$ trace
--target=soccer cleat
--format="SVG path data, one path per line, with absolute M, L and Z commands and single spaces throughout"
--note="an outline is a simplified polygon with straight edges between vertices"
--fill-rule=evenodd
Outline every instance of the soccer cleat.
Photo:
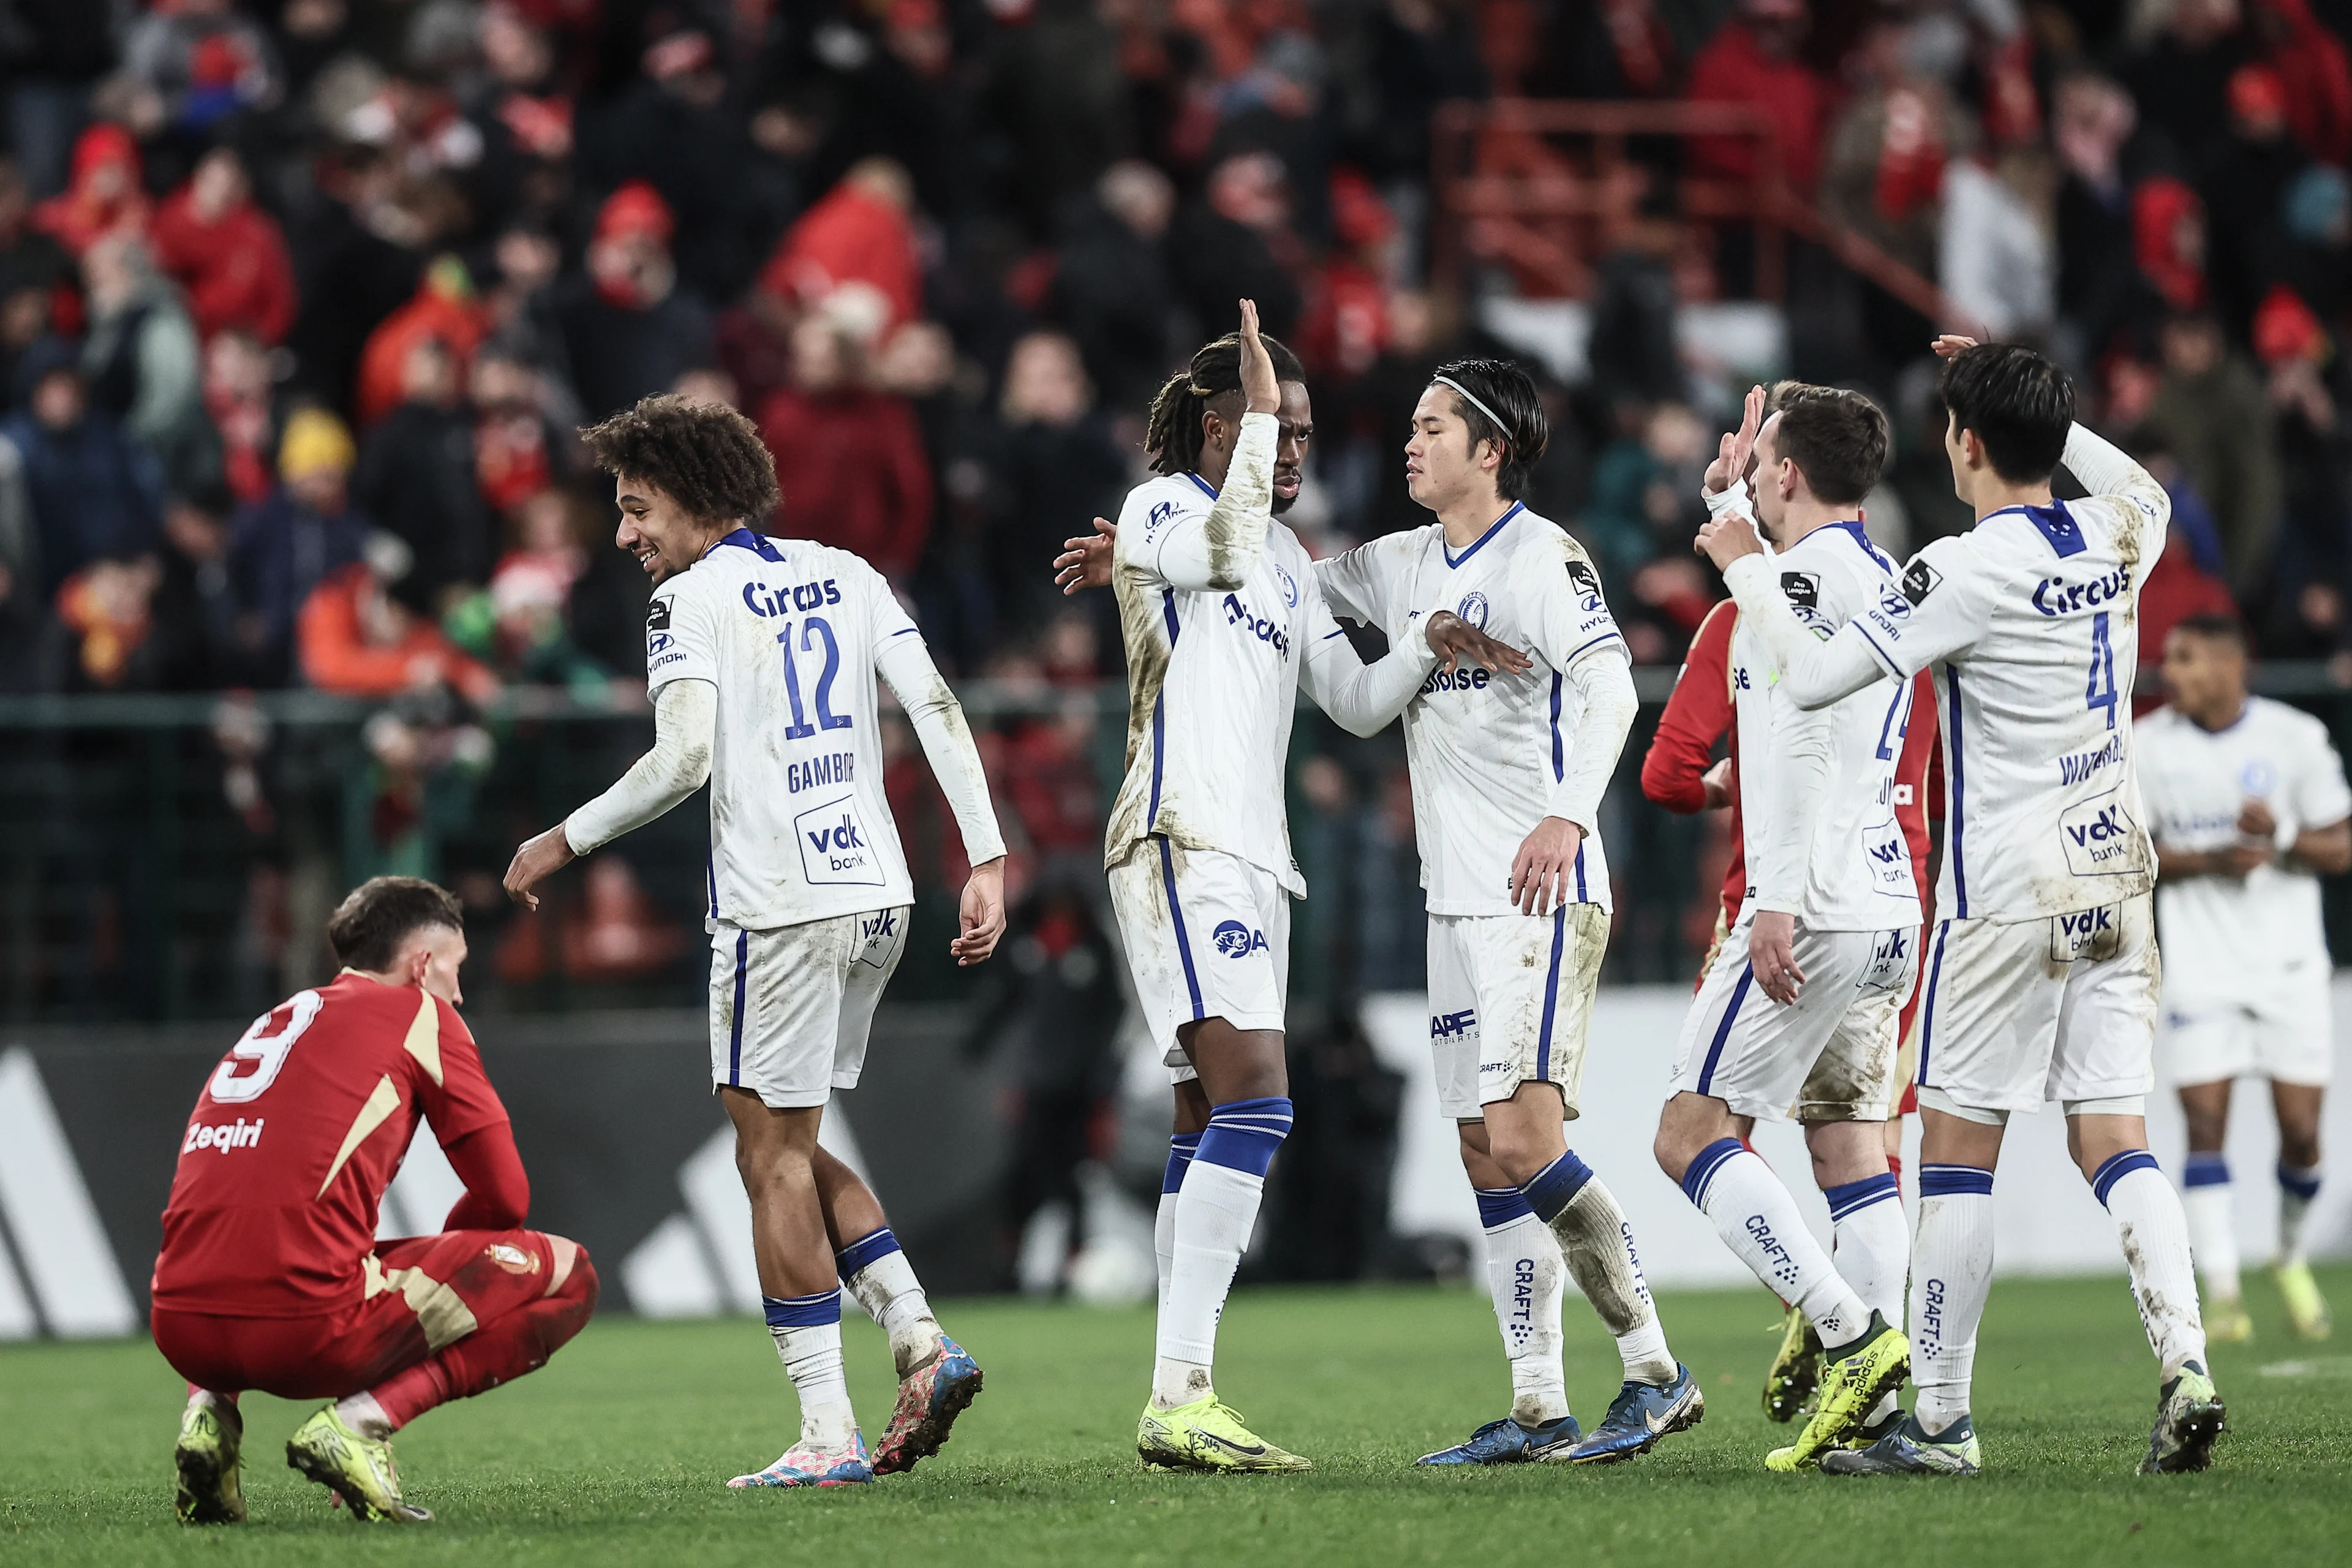
M 1415 1462 L 1420 1467 L 1443 1467 L 1516 1463 L 1547 1457 L 1554 1450 L 1573 1445 L 1581 1436 L 1580 1425 L 1570 1414 L 1532 1429 L 1523 1426 L 1515 1418 L 1507 1417 L 1483 1425 L 1465 1443 L 1419 1458 Z
M 910 1470 L 918 1461 L 936 1454 L 946 1442 L 954 1421 L 971 1404 L 982 1386 L 982 1373 L 970 1354 L 950 1339 L 941 1336 L 938 1354 L 901 1382 L 898 1401 L 887 1427 L 873 1453 L 872 1470 L 877 1476 Z
M 1769 1420 L 1784 1424 L 1792 1421 L 1811 1399 L 1820 1381 L 1822 1348 L 1816 1331 L 1801 1310 L 1791 1307 L 1786 1312 L 1780 1348 L 1770 1367 L 1763 1393 L 1764 1409 Z
M 729 1489 L 833 1487 L 870 1483 L 875 1476 L 861 1433 L 853 1432 L 850 1447 L 842 1450 L 824 1450 L 798 1441 L 769 1467 L 756 1472 L 734 1477 L 727 1482 Z
M 1906 1414 L 1899 1406 L 1879 1421 L 1860 1426 L 1844 1442 L 1843 1447 L 1849 1450 L 1863 1450 L 1899 1430 Z
M 2327 1339 L 2332 1331 L 2332 1319 L 2327 1303 L 2320 1292 L 2306 1263 L 2299 1261 L 2276 1267 L 2273 1276 L 2296 1333 L 2305 1340 L 2320 1341 Z M 2214 1337 L 2209 1325 L 2209 1337 Z
M 1825 1450 L 1840 1447 L 1861 1427 L 1884 1395 L 1900 1387 L 1908 1371 L 1908 1343 L 1902 1332 L 1887 1324 L 1883 1315 L 1874 1311 L 1860 1343 L 1849 1353 L 1826 1366 L 1818 1407 L 1792 1445 L 1772 1450 L 1765 1459 L 1768 1469 L 1785 1473 L 1812 1467 Z
M 2198 1363 L 2189 1361 L 2161 1392 L 2157 1419 L 2150 1436 L 2148 1454 L 2138 1468 L 2141 1474 L 2200 1472 L 2210 1467 L 2213 1444 L 2226 1428 L 2226 1408 L 2209 1375 Z
M 1697 1425 L 1705 1415 L 1704 1397 L 1688 1367 L 1677 1362 L 1675 1382 L 1664 1387 L 1626 1381 L 1601 1421 L 1588 1436 L 1562 1450 L 1539 1456 L 1576 1464 L 1619 1462 L 1647 1451 L 1664 1436 Z
M 242 1421 L 235 1405 L 189 1405 L 184 1412 L 174 1458 L 177 1479 L 174 1510 L 182 1524 L 242 1523 L 247 1518 L 240 1481 Z
M 2241 1299 L 2217 1300 L 2206 1305 L 2203 1316 L 2203 1324 L 2207 1339 L 2213 1342 L 2249 1343 L 2254 1337 L 2252 1321 Z
M 1288 1472 L 1312 1469 L 1309 1460 L 1265 1442 L 1246 1429 L 1240 1415 L 1212 1394 L 1165 1412 L 1147 1405 L 1139 1426 L 1138 1451 L 1144 1463 L 1166 1468 L 1229 1472 Z
M 345 1424 L 330 1405 L 305 1421 L 287 1444 L 287 1464 L 299 1474 L 328 1488 L 356 1520 L 398 1523 L 425 1522 L 433 1518 L 429 1510 L 403 1500 L 390 1441 L 367 1438 Z
M 1936 1436 L 1929 1436 L 1911 1415 L 1898 1415 L 1892 1430 L 1866 1446 L 1835 1449 L 1822 1454 L 1818 1467 L 1823 1473 L 1847 1475 L 1920 1474 L 1973 1476 L 1981 1472 L 1981 1456 L 1970 1416 L 1963 1415 Z

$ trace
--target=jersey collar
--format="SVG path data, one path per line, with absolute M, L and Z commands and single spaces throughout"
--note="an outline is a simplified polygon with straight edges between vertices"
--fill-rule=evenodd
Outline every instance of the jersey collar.
M 1182 476 L 1189 479 L 1207 496 L 1213 500 L 1219 499 L 1220 492 L 1196 473 L 1188 471 Z
M 1841 520 L 1823 525 L 1827 529 L 1834 529 L 1848 534 L 1865 555 L 1883 570 L 1890 572 L 1894 569 L 1892 563 L 1868 537 L 1863 522 L 1859 520 Z
M 1457 569 L 1465 563 L 1509 522 L 1525 510 L 1524 501 L 1515 502 L 1477 539 L 1457 556 L 1444 544 L 1441 524 L 1440 542 L 1449 569 Z
M 732 546 L 751 550 L 764 560 L 781 563 L 782 557 L 766 539 L 745 527 L 740 527 L 715 542 L 704 555 L 705 559 L 722 546 Z

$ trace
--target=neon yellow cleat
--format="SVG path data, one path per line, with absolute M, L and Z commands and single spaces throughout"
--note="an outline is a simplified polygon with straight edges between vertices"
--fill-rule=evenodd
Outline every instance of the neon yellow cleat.
M 1908 1371 L 1908 1343 L 1902 1332 L 1889 1326 L 1875 1311 L 1861 1343 L 1846 1355 L 1825 1367 L 1818 1408 L 1792 1445 L 1773 1450 L 1765 1459 L 1768 1469 L 1786 1473 L 1813 1467 L 1823 1451 L 1841 1447 L 1862 1427 L 1883 1395 L 1900 1387 Z
M 2327 1303 L 2320 1292 L 2306 1263 L 2299 1261 L 2280 1266 L 2273 1272 L 2296 1334 L 2307 1341 L 2327 1340 L 2332 1331 L 2332 1318 Z
M 1791 1306 L 1784 1318 L 1780 1344 L 1769 1369 L 1763 1394 L 1764 1409 L 1769 1420 L 1783 1424 L 1792 1421 L 1804 1408 L 1818 1386 L 1822 1367 L 1822 1346 L 1817 1333 L 1801 1310 Z
M 2148 1453 L 2138 1468 L 2141 1474 L 2199 1472 L 2209 1468 L 2214 1443 L 2226 1429 L 2226 1406 L 2203 1366 L 2189 1361 L 2160 1392 L 2158 1416 L 2151 1433 Z
M 1212 1394 L 1174 1409 L 1163 1411 L 1148 1406 L 1139 1424 L 1138 1451 L 1145 1463 L 1167 1468 L 1223 1472 L 1290 1472 L 1312 1469 L 1309 1460 L 1270 1444 L 1247 1430 L 1239 1415 Z
M 319 1411 L 299 1426 L 287 1446 L 288 1467 L 333 1491 L 358 1520 L 402 1523 L 425 1522 L 432 1519 L 430 1511 L 402 1500 L 390 1443 L 364 1437 L 343 1422 L 331 1405 Z
M 2207 1339 L 2211 1342 L 2242 1343 L 2251 1342 L 2254 1336 L 2252 1320 L 2240 1299 L 2222 1300 L 2217 1299 L 2204 1308 L 2204 1329 Z
M 209 1405 L 192 1404 L 184 1411 L 174 1458 L 178 1480 L 174 1508 L 182 1524 L 244 1523 L 247 1516 L 240 1488 L 242 1418 L 233 1405 Z

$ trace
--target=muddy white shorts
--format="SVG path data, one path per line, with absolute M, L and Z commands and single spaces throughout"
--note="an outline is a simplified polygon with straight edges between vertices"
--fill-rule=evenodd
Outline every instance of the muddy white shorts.
M 824 1106 L 834 1089 L 854 1088 L 859 1079 L 876 1006 L 904 951 L 910 909 L 900 907 L 760 931 L 717 922 L 712 932 L 710 1038 L 713 1084 L 751 1089 L 772 1110 Z
M 1175 1082 L 1196 1077 L 1176 1038 L 1179 1026 L 1195 1020 L 1221 1017 L 1236 1029 L 1282 1031 L 1286 1026 L 1290 900 L 1273 874 L 1229 853 L 1187 848 L 1155 837 L 1139 842 L 1108 876 L 1111 900 L 1139 1004 Z
M 2168 995 L 2163 998 L 2159 1038 L 2165 1078 L 2173 1085 L 2198 1085 L 2252 1076 L 2298 1085 L 2324 1086 L 2330 1082 L 2335 1051 L 2328 971 L 2315 966 L 2312 977 L 2290 977 L 2259 1001 L 2213 1000 Z
M 1898 1015 L 1916 979 L 1919 931 L 1916 926 L 1878 931 L 1820 931 L 1798 926 L 1792 946 L 1797 966 L 1806 977 L 1796 1003 L 1776 1004 L 1755 981 L 1749 957 L 1753 914 L 1746 911 L 1723 940 L 1685 1020 L 1669 1092 L 1693 1092 L 1722 1100 L 1734 1114 L 1766 1121 L 1885 1121 L 1900 1095 Z
M 1561 905 L 1549 916 L 1430 916 L 1428 923 L 1428 987 L 1432 1051 L 1441 1110 L 1454 1121 L 1480 1121 L 1485 1104 L 1510 1100 L 1526 1082 L 1549 1082 L 1559 1089 L 1568 1118 L 1576 1118 L 1592 1004 L 1610 931 L 1610 914 L 1597 902 Z
M 2008 922 L 1974 919 L 1938 921 L 1928 940 L 1927 991 L 1919 1014 L 1919 1082 L 1924 1097 L 1955 1108 L 1996 1112 L 2035 1111 L 2046 1102 L 2125 1100 L 2146 1094 L 2153 1081 L 2153 1042 L 2161 976 L 2149 894 L 2095 908 Z

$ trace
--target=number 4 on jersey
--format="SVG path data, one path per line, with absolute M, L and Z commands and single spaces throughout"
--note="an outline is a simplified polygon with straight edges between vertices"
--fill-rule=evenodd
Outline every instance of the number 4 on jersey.
M 2114 657 L 2109 636 L 2109 613 L 2100 612 L 2094 616 L 2092 622 L 2092 649 L 2085 705 L 2092 710 L 2105 710 L 2106 728 L 2112 731 L 2116 727 L 2119 695 L 2114 669 Z

